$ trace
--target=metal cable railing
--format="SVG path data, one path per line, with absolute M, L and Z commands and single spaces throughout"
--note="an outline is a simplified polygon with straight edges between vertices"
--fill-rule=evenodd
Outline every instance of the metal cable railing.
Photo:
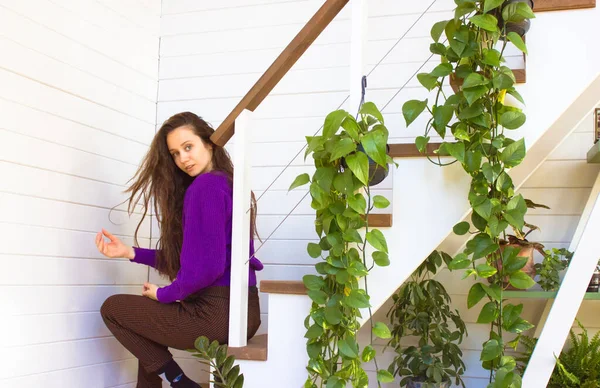
M 419 16 L 404 33 L 382 57 L 361 81 L 362 85 L 362 96 L 361 103 L 363 102 L 366 90 L 366 77 L 370 76 L 381 64 L 395 48 L 416 25 L 431 8 L 437 0 L 433 0 L 429 5 Z M 277 225 L 271 233 L 264 239 L 259 247 L 255 250 L 255 254 L 264 246 L 308 195 L 311 191 L 307 191 L 304 195 Z M 305 144 L 292 158 L 290 161 L 273 180 L 256 200 L 257 204 L 261 199 L 290 166 L 293 162 L 305 149 L 308 146 Z M 391 102 L 408 84 L 421 70 L 429 61 L 433 57 L 432 53 L 421 65 L 396 92 L 381 109 L 382 112 Z M 340 109 L 350 96 L 349 94 L 338 106 L 336 109 Z M 323 128 L 322 124 L 316 131 L 313 136 L 316 136 Z

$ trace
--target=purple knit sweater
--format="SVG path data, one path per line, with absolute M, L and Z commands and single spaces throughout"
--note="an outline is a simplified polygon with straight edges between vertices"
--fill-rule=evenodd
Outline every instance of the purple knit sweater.
M 209 172 L 197 176 L 186 191 L 184 199 L 182 223 L 183 229 L 183 242 L 180 258 L 180 269 L 175 280 L 170 285 L 157 289 L 157 299 L 162 303 L 170 303 L 184 299 L 189 295 L 210 286 L 230 286 L 232 223 L 232 189 L 227 177 L 217 172 Z M 134 248 L 135 256 L 132 261 L 137 263 L 155 267 L 156 257 L 156 250 L 140 248 Z M 262 270 L 263 265 L 254 255 L 254 246 L 252 238 L 250 241 L 249 286 L 256 286 L 256 271 Z

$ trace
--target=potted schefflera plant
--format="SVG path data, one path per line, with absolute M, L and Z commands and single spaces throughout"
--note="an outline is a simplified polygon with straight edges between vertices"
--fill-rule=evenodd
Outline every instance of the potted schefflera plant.
M 560 285 L 560 272 L 566 269 L 570 263 L 573 253 L 564 248 L 559 249 L 557 248 L 553 248 L 550 250 L 545 250 L 543 262 L 535 264 L 535 268 L 536 272 L 539 276 L 538 283 L 544 291 L 557 291 Z
M 461 343 L 466 333 L 466 327 L 457 310 L 452 311 L 450 297 L 441 283 L 431 278 L 444 263 L 449 263 L 453 258 L 442 252 L 434 251 L 416 270 L 393 297 L 394 303 L 387 314 L 390 320 L 392 337 L 387 345 L 394 348 L 396 355 L 388 370 L 392 375 L 401 377 L 400 386 L 411 388 L 449 388 L 452 384 L 465 386 L 461 376 L 465 370 L 465 365 L 461 358 L 462 352 L 458 345 Z M 402 341 L 407 341 L 408 337 L 418 340 L 417 344 L 407 346 Z

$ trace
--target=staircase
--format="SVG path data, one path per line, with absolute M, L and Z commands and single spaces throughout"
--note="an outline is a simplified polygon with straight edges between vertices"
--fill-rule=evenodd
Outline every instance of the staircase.
M 587 27 L 600 20 L 600 9 L 545 13 L 537 15 L 527 39 L 529 50 L 527 82 L 521 86 L 520 91 L 527 103 L 528 122 L 519 130 L 528 145 L 528 155 L 525 161 L 512 172 L 515 187 L 519 187 L 590 111 L 600 102 L 600 52 L 588 50 L 597 43 Z M 445 241 L 455 224 L 469 215 L 469 206 L 466 195 L 470 180 L 459 166 L 440 168 L 414 153 L 414 145 L 392 145 L 390 153 L 399 165 L 398 169 L 392 169 L 389 178 L 393 181 L 392 214 L 373 216 L 380 224 L 389 244 L 391 266 L 383 268 L 375 267 L 369 276 L 369 291 L 374 312 L 378 310 L 431 251 Z M 305 366 L 308 358 L 306 354 L 303 322 L 312 304 L 300 282 L 264 282 L 260 286 L 261 292 L 269 294 L 268 335 L 254 337 L 247 346 L 231 347 L 230 352 L 236 355 L 246 379 L 245 387 L 301 387 L 306 379 Z M 215 142 L 222 145 L 233 135 L 234 123 L 239 113 L 256 107 L 308 46 L 342 8 L 347 1 L 329 0 L 324 5 L 222 124 L 215 134 Z M 563 6 L 555 1 L 537 0 L 536 8 L 547 10 L 558 9 Z M 398 100 L 388 111 L 397 112 L 402 103 Z M 569 50 L 567 56 L 556 52 L 557 47 Z M 305 29 L 310 25 L 318 31 L 316 35 Z M 569 25 L 564 29 L 556 29 L 557 25 Z M 558 342 L 550 340 L 556 347 Z M 528 388 L 535 385 L 523 385 Z

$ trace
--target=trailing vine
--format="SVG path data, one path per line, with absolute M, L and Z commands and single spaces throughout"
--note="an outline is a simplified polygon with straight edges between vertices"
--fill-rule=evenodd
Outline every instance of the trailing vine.
M 535 16 L 527 3 L 508 0 L 456 0 L 455 18 L 435 23 L 430 33 L 434 41 L 430 46 L 430 52 L 441 57 L 441 63 L 430 72 L 418 75 L 419 82 L 435 96 L 433 102 L 412 100 L 403 104 L 403 113 L 408 126 L 426 110 L 430 115 L 423 135 L 416 138 L 416 147 L 425 153 L 433 129 L 444 140 L 437 155 L 449 155 L 457 160 L 446 164 L 432 159 L 434 163 L 444 165 L 459 162 L 472 179 L 468 196 L 472 211 L 471 222 L 462 222 L 453 227 L 457 235 L 473 234 L 464 251 L 455 256 L 448 266 L 450 270 L 466 269 L 465 277 L 473 277 L 477 280 L 468 293 L 468 307 L 472 308 L 482 300 L 486 300 L 476 322 L 490 324 L 490 337 L 483 345 L 480 358 L 484 368 L 490 370 L 490 388 L 521 387 L 521 378 L 515 367 L 515 358 L 504 353 L 507 346 L 516 348 L 521 332 L 534 327 L 520 316 L 524 305 L 513 305 L 504 298 L 503 292 L 508 283 L 519 289 L 528 289 L 535 282 L 521 270 L 528 259 L 519 256 L 519 248 L 501 246 L 502 240 L 506 240 L 505 229 L 509 227 L 522 231 L 527 210 L 526 200 L 520 195 L 515 195 L 513 182 L 508 171 L 521 163 L 526 154 L 524 139 L 514 140 L 508 137 L 508 131 L 521 127 L 526 119 L 521 109 L 504 103 L 507 94 L 524 103 L 514 86 L 515 78 L 510 68 L 504 65 L 503 53 L 509 41 L 526 54 L 526 45 L 521 37 L 507 28 L 512 24 L 527 21 Z M 457 91 L 452 94 L 442 86 L 448 76 Z M 505 340 L 505 332 L 517 334 L 517 338 L 509 342 Z M 441 40 L 443 34 L 448 44 Z
M 369 187 L 369 158 L 380 168 L 387 169 L 388 163 L 394 163 L 387 154 L 388 131 L 384 124 L 383 117 L 373 102 L 363 104 L 356 119 L 345 110 L 337 110 L 327 115 L 321 136 L 306 137 L 308 145 L 305 157 L 312 155 L 316 169 L 312 177 L 307 174 L 300 174 L 291 185 L 289 190 L 310 183 L 311 206 L 316 212 L 315 229 L 319 239 L 319 243 L 308 243 L 307 250 L 309 255 L 319 261 L 315 266 L 318 275 L 306 275 L 303 280 L 313 305 L 305 321 L 308 357 L 306 388 L 345 388 L 349 383 L 354 387 L 368 387 L 369 379 L 362 366 L 363 362 L 375 361 L 379 382 L 392 382 L 394 377 L 386 370 L 379 370 L 375 358 L 376 352 L 372 345 L 373 336 L 390 339 L 390 329 L 383 323 L 371 324 L 371 343 L 361 350 L 356 338 L 360 325 L 361 309 L 366 309 L 371 316 L 366 278 L 373 266 L 389 266 L 388 248 L 385 237 L 380 230 L 370 228 L 366 220 L 373 208 L 386 208 L 390 203 L 385 197 L 378 195 L 372 196 Z

